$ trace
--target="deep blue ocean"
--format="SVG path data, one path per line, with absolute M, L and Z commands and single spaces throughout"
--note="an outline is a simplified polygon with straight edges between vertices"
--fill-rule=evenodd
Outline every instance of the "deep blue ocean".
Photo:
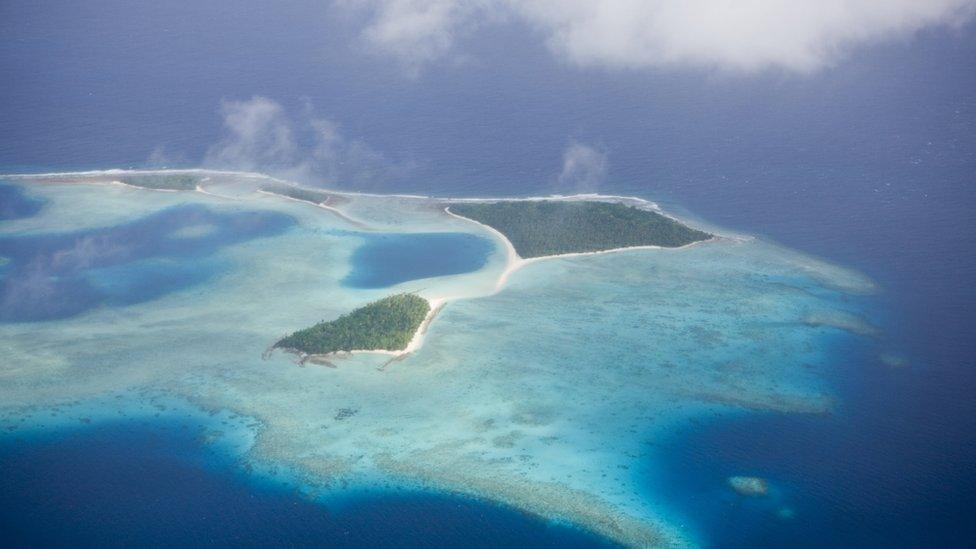
M 704 422 L 666 442 L 667 465 L 661 479 L 670 504 L 715 546 L 960 547 L 976 545 L 976 285 L 976 27 L 923 32 L 912 40 L 869 47 L 817 75 L 724 76 L 688 71 L 611 72 L 560 65 L 523 28 L 493 27 L 464 45 L 478 63 L 434 65 L 416 77 L 405 76 L 391 61 L 358 51 L 354 32 L 312 0 L 132 4 L 121 0 L 44 3 L 7 0 L 0 10 L 0 172 L 150 166 L 197 166 L 221 136 L 220 102 L 265 95 L 298 117 L 308 105 L 340 125 L 344 136 L 370 144 L 392 168 L 385 174 L 345 166 L 338 186 L 353 190 L 471 196 L 593 192 L 640 195 L 726 228 L 739 229 L 863 271 L 884 289 L 872 302 L 873 319 L 885 329 L 876 346 L 905 356 L 907 365 L 893 369 L 863 345 L 841 350 L 829 375 L 840 405 L 830 417 L 751 415 Z M 163 427 L 116 426 L 73 431 L 52 439 L 4 441 L 1 456 L 0 522 L 15 544 L 162 544 L 255 545 L 273 539 L 296 545 L 587 545 L 596 539 L 491 505 L 443 496 L 392 496 L 362 502 L 334 516 L 298 497 L 246 478 L 218 457 L 194 459 L 205 451 L 193 438 Z M 607 150 L 609 169 L 604 183 L 582 187 L 558 183 L 563 151 L 573 139 Z M 746 467 L 767 470 L 779 488 L 770 500 L 744 500 L 711 492 L 721 479 Z M 0 187 L 0 216 L 30 215 L 34 207 Z M 174 501 L 168 477 L 194 489 Z M 220 267 L 192 263 L 189 281 Z M 784 506 L 796 511 L 792 519 L 769 519 Z M 162 525 L 187 525 L 184 535 Z
M 0 529 L 5 547 L 184 547 L 207 546 L 258 547 L 430 547 L 432 543 L 473 547 L 514 547 L 519 546 L 574 547 L 607 546 L 606 542 L 569 527 L 548 524 L 514 510 L 487 505 L 463 498 L 405 492 L 381 497 L 361 497 L 336 508 L 326 508 L 277 483 L 256 480 L 228 456 L 201 443 L 199 430 L 186 422 L 163 420 L 151 424 L 125 423 L 73 429 L 54 435 L 33 434 L 27 437 L 7 437 L 0 442 L 0 460 L 5 470 L 0 482 Z

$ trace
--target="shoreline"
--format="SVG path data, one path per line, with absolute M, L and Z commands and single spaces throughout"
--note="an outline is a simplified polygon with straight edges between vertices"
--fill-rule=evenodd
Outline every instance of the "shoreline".
M 623 201 L 636 203 L 670 219 L 686 224 L 687 222 L 663 210 L 657 203 L 640 197 L 597 193 L 580 193 L 569 195 L 554 194 L 545 196 L 511 197 L 447 197 L 427 195 L 388 193 L 372 193 L 338 190 L 327 187 L 308 187 L 297 182 L 257 172 L 211 169 L 207 168 L 143 169 L 116 169 L 64 172 L 22 173 L 0 174 L 0 180 L 5 178 L 29 180 L 36 179 L 53 179 L 61 177 L 94 178 L 103 176 L 132 175 L 159 175 L 182 174 L 233 176 L 255 179 L 262 179 L 300 188 L 309 188 L 337 195 L 355 197 L 401 198 L 438 201 L 450 203 L 476 202 L 569 201 Z M 334 212 L 352 223 L 361 223 L 335 207 L 329 206 L 257 189 L 255 191 L 318 206 Z M 235 198 L 208 192 L 199 185 L 193 190 L 161 189 L 154 189 L 117 182 L 128 187 L 147 190 L 164 190 L 170 192 L 199 192 L 210 196 L 229 199 Z M 87 181 L 71 181 L 65 183 L 90 183 Z M 89 181 L 96 184 L 104 182 L 98 181 Z
M 383 349 L 342 351 L 323 355 L 307 355 L 283 349 L 300 357 L 299 364 L 303 364 L 314 357 L 327 363 L 332 359 L 361 354 L 385 355 L 399 360 L 421 348 L 427 331 L 437 315 L 450 300 L 488 297 L 497 294 L 503 289 L 511 275 L 529 264 L 546 260 L 607 254 L 638 250 L 682 250 L 702 243 L 739 239 L 715 235 L 709 239 L 671 248 L 651 245 L 623 247 L 589 252 L 575 252 L 527 258 L 522 258 L 508 238 L 495 228 L 450 211 L 451 203 L 475 202 L 568 201 L 629 201 L 679 222 L 685 222 L 664 212 L 657 203 L 637 197 L 592 193 L 523 197 L 477 198 L 442 198 L 418 195 L 364 193 L 337 191 L 324 187 L 319 190 L 341 196 L 392 197 L 446 202 L 443 213 L 468 223 L 473 223 L 492 234 L 501 241 L 506 250 L 505 266 L 490 292 L 483 294 L 430 298 L 422 296 L 430 305 L 430 310 L 406 347 L 400 351 Z M 195 192 L 212 197 L 233 200 L 237 199 L 209 192 L 200 184 L 191 190 L 145 188 L 118 181 L 100 181 L 94 178 L 124 175 L 153 175 L 182 174 L 233 176 L 265 180 L 303 188 L 300 184 L 261 173 L 193 168 L 181 169 L 136 170 L 116 169 L 73 172 L 56 172 L 29 174 L 0 174 L 0 179 L 6 178 L 26 180 L 68 178 L 79 178 L 65 183 L 99 184 L 118 185 L 134 189 L 171 192 Z M 310 205 L 326 210 L 358 228 L 370 230 L 368 225 L 346 214 L 336 207 L 300 199 L 256 188 L 256 193 Z
M 599 255 L 636 250 L 683 250 L 701 244 L 720 241 L 728 238 L 716 235 L 708 239 L 697 241 L 677 247 L 666 247 L 654 245 L 629 246 L 586 252 L 573 252 L 540 256 L 529 258 L 521 258 L 511 241 L 502 233 L 493 227 L 475 220 L 450 211 L 449 205 L 444 207 L 444 212 L 451 216 L 480 226 L 500 239 L 506 248 L 507 258 L 506 267 L 497 280 L 494 293 L 501 291 L 510 276 L 515 272 L 529 264 L 546 260 Z
M 303 366 L 306 361 L 316 362 L 316 360 L 327 361 L 357 355 L 368 354 L 389 356 L 396 360 L 411 354 L 421 348 L 423 341 L 430 326 L 434 319 L 443 309 L 447 302 L 447 298 L 430 298 L 418 296 L 428 302 L 429 310 L 413 335 L 407 346 L 400 350 L 378 349 L 358 349 L 321 354 L 309 354 L 293 349 L 283 348 L 279 350 L 300 356 L 299 364 Z M 272 346 L 265 354 L 265 358 L 269 358 L 276 348 Z
M 275 182 L 302 187 L 299 183 L 258 172 L 211 169 L 207 168 L 139 169 L 127 169 L 116 168 L 104 170 L 30 173 L 18 173 L 0 174 L 0 178 L 23 179 L 37 179 L 67 177 L 75 177 L 90 178 L 103 176 L 132 175 L 149 175 L 186 174 L 232 176 L 263 179 Z M 580 193 L 569 195 L 556 194 L 521 197 L 450 197 L 427 195 L 392 193 L 373 193 L 339 190 L 326 187 L 315 187 L 315 189 L 339 195 L 353 196 L 405 198 L 435 200 L 453 202 L 537 201 L 554 200 L 565 200 L 588 201 L 604 199 L 623 200 L 638 202 L 655 210 L 663 215 L 663 211 L 657 203 L 643 198 L 632 196 L 594 193 Z
M 366 230 L 374 230 L 365 223 L 355 219 L 333 206 L 329 206 L 324 202 L 317 203 L 288 196 L 281 194 L 263 190 L 264 189 L 256 189 L 256 192 L 262 194 L 306 204 L 327 210 L 333 213 L 345 221 L 358 228 Z M 220 196 L 210 193 L 206 193 L 215 196 Z M 207 192 L 202 190 L 198 188 L 202 192 Z
M 645 542 L 647 538 L 630 537 L 630 531 L 622 528 L 628 523 L 608 522 L 607 517 L 618 511 L 619 504 L 610 504 L 607 510 L 582 497 L 575 497 L 576 502 L 585 503 L 587 515 L 582 518 L 574 515 L 577 510 L 576 504 L 563 506 L 562 500 L 550 500 L 543 497 L 549 493 L 539 490 L 539 486 L 525 483 L 520 478 L 509 486 L 490 483 L 493 479 L 473 475 L 469 477 L 450 477 L 445 474 L 438 476 L 438 472 L 429 468 L 412 471 L 408 469 L 412 458 L 404 458 L 402 463 L 393 463 L 389 469 L 391 477 L 396 478 L 400 477 L 426 479 L 432 491 L 455 491 L 474 494 L 485 499 L 510 505 L 541 517 L 557 516 L 561 520 L 568 516 L 567 522 L 580 526 L 588 530 L 600 532 L 600 535 L 612 540 L 630 540 L 637 545 L 638 540 Z M 657 246 L 639 246 L 618 248 L 591 252 L 578 252 L 535 257 L 526 259 L 519 256 L 512 243 L 499 231 L 482 223 L 449 211 L 450 205 L 444 207 L 444 212 L 451 216 L 481 225 L 487 230 L 494 232 L 502 239 L 502 244 L 506 249 L 505 264 L 500 276 L 494 282 L 494 292 L 475 296 L 462 296 L 456 295 L 434 299 L 423 297 L 431 307 L 405 349 L 398 351 L 372 350 L 352 350 L 349 354 L 372 354 L 392 356 L 384 364 L 376 369 L 382 370 L 395 361 L 405 359 L 412 353 L 422 348 L 427 333 L 439 314 L 450 300 L 493 295 L 502 290 L 512 274 L 528 264 L 547 259 L 569 258 L 580 256 L 604 254 L 640 249 L 669 249 Z M 484 276 L 481 284 L 477 285 L 477 291 L 481 292 L 491 287 L 492 281 L 490 276 Z M 464 280 L 459 293 L 471 292 L 475 285 Z M 681 249 L 712 240 L 725 240 L 725 237 L 714 237 L 707 240 L 694 242 L 674 249 Z M 571 269 L 573 265 L 581 266 L 585 263 L 570 263 L 563 265 L 556 265 L 553 269 Z M 491 262 L 492 271 L 501 266 L 502 257 L 495 257 Z M 284 373 L 286 377 L 316 373 L 297 370 L 291 370 L 292 374 Z M 422 366 L 427 362 L 429 354 L 415 360 L 415 366 Z M 346 364 L 350 372 L 366 365 L 364 360 L 362 365 L 354 363 Z M 302 202 L 313 203 L 272 193 L 264 192 L 280 198 L 285 198 Z M 437 351 L 439 339 L 431 342 L 431 350 Z M 338 379 L 331 375 L 337 372 L 324 372 L 323 378 Z M 642 256 L 633 258 L 635 262 L 647 260 Z M 394 384 L 396 378 L 385 378 L 389 384 Z M 590 489 L 586 494 L 599 494 L 599 491 Z M 319 454 L 311 454 L 315 458 L 326 459 Z M 378 375 L 367 370 L 366 373 L 374 377 Z M 381 358 L 376 358 L 375 363 L 383 362 Z M 464 492 L 464 486 L 473 487 Z M 533 490 L 537 494 L 524 494 Z M 531 272 L 533 280 L 537 273 Z M 545 510 L 552 510 L 553 514 L 549 514 Z M 267 366 L 277 367 L 278 363 Z M 269 458 L 269 462 L 274 462 L 274 458 Z M 534 499 L 524 499 L 532 495 Z M 316 215 L 310 211 L 309 216 Z M 374 361 L 368 363 L 371 367 Z M 394 373 L 400 373 L 394 368 Z
M 416 463 L 387 454 L 380 454 L 373 461 L 373 470 L 363 475 L 361 471 L 343 470 L 350 480 L 349 484 L 316 492 L 300 492 L 318 504 L 327 499 L 403 493 L 445 495 L 525 513 L 540 521 L 560 524 L 629 547 L 690 547 L 689 539 L 659 517 L 642 517 L 617 508 L 597 495 L 559 483 L 534 480 L 529 483 L 480 478 L 449 467 L 437 472 Z M 286 460 L 267 450 L 269 419 L 232 404 L 217 411 L 200 398 L 185 392 L 155 387 L 136 391 L 128 390 L 64 404 L 58 414 L 29 416 L 36 410 L 30 404 L 21 408 L 28 415 L 31 432 L 19 428 L 18 433 L 60 431 L 69 433 L 111 427 L 119 423 L 136 427 L 173 425 L 172 433 L 180 433 L 187 423 L 222 455 L 233 456 L 234 460 L 222 461 L 257 479 L 265 479 L 295 487 L 304 486 L 318 474 L 304 459 Z M 376 478 L 384 479 L 384 483 L 369 483 Z

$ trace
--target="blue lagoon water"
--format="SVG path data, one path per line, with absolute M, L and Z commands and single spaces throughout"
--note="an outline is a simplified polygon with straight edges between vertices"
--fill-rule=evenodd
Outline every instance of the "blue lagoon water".
M 225 2 L 162 2 L 137 7 L 121 0 L 45 3 L 14 0 L 0 6 L 0 75 L 13 84 L 0 87 L 0 172 L 198 164 L 223 134 L 220 100 L 267 96 L 297 117 L 307 103 L 339 124 L 346 135 L 381 151 L 393 169 L 383 173 L 343 168 L 325 183 L 351 190 L 473 196 L 592 192 L 643 196 L 685 213 L 860 270 L 876 281 L 882 291 L 855 307 L 882 329 L 878 336 L 853 342 L 832 339 L 824 360 L 805 368 L 834 403 L 828 416 L 742 410 L 700 416 L 655 434 L 637 481 L 642 495 L 707 546 L 970 546 L 976 481 L 976 344 L 971 331 L 976 319 L 976 185 L 976 110 L 974 106 L 976 31 L 970 23 L 953 33 L 922 33 L 909 42 L 872 47 L 821 74 L 804 77 L 709 78 L 689 73 L 597 73 L 565 67 L 524 33 L 499 31 L 506 52 L 475 39 L 470 46 L 483 62 L 432 67 L 417 78 L 405 78 L 383 61 L 357 51 L 351 30 L 333 27 L 315 1 L 275 4 L 251 0 L 230 11 Z M 177 497 L 156 479 L 174 475 L 187 490 L 179 506 L 203 512 L 219 501 L 229 512 L 206 526 L 169 507 L 172 519 L 196 525 L 184 543 L 225 533 L 240 540 L 285 539 L 302 545 L 311 530 L 339 545 L 354 530 L 350 545 L 390 545 L 401 539 L 509 545 L 571 542 L 538 522 L 471 501 L 382 498 L 365 502 L 335 520 L 319 513 L 324 507 L 243 481 L 231 468 L 189 468 L 173 456 L 198 451 L 192 437 L 154 435 L 124 429 L 66 434 L 62 440 L 3 441 L 3 521 L 21 526 L 17 540 L 105 539 L 104 521 L 115 515 L 89 512 L 88 497 L 107 498 L 142 513 L 120 518 L 114 534 L 144 544 L 169 536 L 144 519 L 150 507 L 130 485 L 143 486 L 159 506 Z M 31 282 L 31 264 L 41 265 L 46 290 L 24 304 L 0 308 L 5 326 L 48 320 L 68 321 L 101 306 L 120 308 L 207 284 L 234 268 L 210 254 L 234 247 L 239 227 L 250 239 L 287 230 L 291 222 L 269 213 L 239 218 L 192 208 L 156 214 L 131 224 L 55 234 L 2 234 L 4 300 L 22 297 L 12 286 Z M 414 236 L 388 234 L 353 250 L 349 286 L 367 289 L 479 268 L 479 243 L 448 238 L 423 244 Z M 608 150 L 608 178 L 598 185 L 568 185 L 558 180 L 564 147 L 576 139 Z M 16 186 L 0 186 L 0 220 L 22 219 L 44 209 Z M 768 476 L 774 491 L 768 498 L 743 499 L 724 485 L 731 474 Z M 73 251 L 84 239 L 145 248 L 118 255 L 99 248 L 90 264 Z M 494 345 L 531 350 L 510 318 L 482 326 L 507 336 Z M 501 293 L 498 301 L 446 309 L 459 323 L 476 311 L 521 307 Z M 629 362 L 626 352 L 608 348 L 585 355 L 591 363 Z M 646 314 L 623 317 L 621 329 L 637 346 Z M 332 418 L 340 406 L 311 393 L 303 404 Z M 554 353 L 586 330 L 559 332 L 546 324 Z M 253 330 L 225 345 L 265 347 L 264 332 Z M 462 250 L 461 255 L 431 254 L 424 263 L 401 249 Z M 590 305 L 594 293 L 568 288 L 563 296 Z M 297 318 L 271 319 L 279 333 L 300 327 Z M 37 368 L 61 368 L 39 344 Z M 688 334 L 713 344 L 720 336 L 700 326 Z M 212 232 L 178 232 L 204 217 Z M 450 330 L 435 323 L 427 352 Z M 338 279 L 319 296 L 325 304 L 339 291 Z M 129 467 L 152 459 L 144 479 Z M 76 490 L 56 489 L 67 483 L 99 479 Z M 587 309 L 580 307 L 573 326 L 587 326 Z M 318 371 L 306 369 L 297 374 L 325 384 Z M 434 372 L 446 378 L 472 361 Z M 109 39 L 128 28 L 126 48 Z M 643 423 L 623 435 L 643 440 Z M 231 362 L 223 377 L 246 376 Z M 787 288 L 767 299 L 792 300 Z M 134 363 L 152 355 L 135 348 Z M 469 398 L 477 399 L 481 385 L 471 384 Z M 141 457 L 119 463 L 114 454 Z M 273 313 L 259 308 L 241 317 Z M 325 314 L 312 309 L 308 322 Z
M 43 200 L 31 197 L 26 195 L 21 186 L 0 184 L 0 220 L 17 219 L 25 217 L 29 217 L 39 212 L 43 205 Z
M 466 233 L 376 234 L 359 233 L 366 241 L 356 249 L 351 259 L 352 270 L 342 281 L 347 287 L 371 289 L 387 287 L 409 281 L 476 271 L 485 265 L 488 257 L 494 249 L 494 244 L 485 238 Z
M 269 212 L 218 213 L 197 205 L 185 205 L 171 208 L 121 225 L 61 234 L 43 234 L 0 237 L 0 256 L 6 259 L 0 280 L 0 322 L 43 321 L 73 316 L 103 304 L 119 305 L 144 302 L 183 288 L 206 281 L 221 271 L 220 263 L 207 257 L 223 247 L 263 236 L 278 234 L 290 227 L 295 221 L 286 216 Z

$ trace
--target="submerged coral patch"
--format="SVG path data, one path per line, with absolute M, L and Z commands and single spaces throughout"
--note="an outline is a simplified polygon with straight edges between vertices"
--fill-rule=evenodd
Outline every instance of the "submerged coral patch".
M 227 260 L 226 272 L 194 283 L 193 289 L 126 309 L 102 308 L 83 317 L 60 316 L 58 322 L 0 323 L 0 344 L 7 360 L 0 362 L 0 427 L 24 408 L 36 414 L 14 426 L 37 420 L 64 402 L 89 402 L 113 392 L 155 391 L 183 399 L 205 411 L 223 411 L 254 419 L 242 427 L 254 440 L 240 460 L 254 471 L 288 471 L 307 492 L 330 502 L 357 492 L 410 488 L 461 493 L 500 502 L 549 519 L 576 524 L 621 544 L 678 546 L 692 542 L 690 530 L 673 520 L 648 474 L 660 463 L 659 446 L 669 435 L 707 418 L 759 409 L 773 414 L 827 412 L 835 398 L 819 367 L 837 360 L 837 343 L 861 337 L 857 331 L 830 329 L 810 312 L 865 313 L 847 291 L 858 278 L 759 240 L 720 238 L 682 249 L 647 249 L 531 261 L 511 272 L 505 242 L 489 230 L 445 214 L 439 201 L 421 198 L 350 195 L 343 208 L 385 233 L 349 232 L 348 221 L 323 208 L 256 191 L 267 179 L 223 175 L 221 191 L 234 200 L 194 193 L 178 196 L 195 204 L 125 222 L 128 232 L 95 227 L 100 217 L 73 217 L 60 235 L 10 235 L 0 239 L 0 255 L 12 258 L 3 272 L 21 275 L 33 257 L 57 279 L 81 279 L 98 297 L 143 295 L 133 280 L 164 288 L 149 274 L 194 265 Z M 348 278 L 369 235 L 388 243 L 423 235 L 478 230 L 491 255 L 482 267 L 407 284 L 396 292 L 414 292 L 434 306 L 418 330 L 424 344 L 397 358 L 358 353 L 323 368 L 311 360 L 301 369 L 280 353 L 261 360 L 269 344 L 319 320 L 336 318 L 395 292 L 373 287 L 350 287 Z M 71 200 L 95 211 L 105 195 L 141 213 L 175 198 L 173 194 L 104 185 L 72 191 Z M 443 247 L 411 245 L 411 263 L 437 262 Z M 737 498 L 724 481 L 730 475 L 767 469 L 746 465 L 715 480 L 719 492 Z M 215 203 L 263 211 L 240 218 L 241 209 L 222 214 Z M 370 261 L 411 272 L 386 253 Z M 226 244 L 270 234 L 277 237 L 234 246 Z M 134 230 L 150 218 L 155 231 Z M 747 500 L 777 504 L 772 496 Z M 96 424 L 100 415 L 85 413 Z

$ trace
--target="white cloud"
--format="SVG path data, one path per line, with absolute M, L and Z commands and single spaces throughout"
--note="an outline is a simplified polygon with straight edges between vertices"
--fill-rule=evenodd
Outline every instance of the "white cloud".
M 221 112 L 224 120 L 225 136 L 209 149 L 204 163 L 208 166 L 239 170 L 264 172 L 308 183 L 330 184 L 351 187 L 394 176 L 406 168 L 394 165 L 359 139 L 346 139 L 337 123 L 325 118 L 317 117 L 311 105 L 307 103 L 298 123 L 294 122 L 280 104 L 270 99 L 257 96 L 246 101 L 222 101 Z
M 599 185 L 605 179 L 608 165 L 607 153 L 577 142 L 572 142 L 564 152 L 562 170 L 558 179 L 560 184 L 563 188 L 570 187 L 576 192 L 595 192 Z
M 413 70 L 422 64 L 448 55 L 459 36 L 486 19 L 516 17 L 543 35 L 551 51 L 565 61 L 580 66 L 604 66 L 614 68 L 697 67 L 749 73 L 773 68 L 808 73 L 837 62 L 854 47 L 904 37 L 929 26 L 958 26 L 969 20 L 976 10 L 976 0 L 508 0 L 343 0 L 341 4 L 359 6 L 371 15 L 362 36 L 373 46 L 396 56 Z
M 249 100 L 241 101 L 221 101 L 221 109 L 226 133 L 223 139 L 208 151 L 206 161 L 209 165 L 247 170 L 278 168 L 294 164 L 298 150 L 291 124 L 280 104 L 267 98 L 256 96 Z
M 182 155 L 178 155 L 171 154 L 164 146 L 157 146 L 152 149 L 146 161 L 146 166 L 154 168 L 167 168 L 181 165 L 186 163 L 185 159 Z
M 472 13 L 466 3 L 453 0 L 385 0 L 376 4 L 371 23 L 364 31 L 364 37 L 379 50 L 393 54 L 399 58 L 407 68 L 413 71 L 423 64 L 444 56 L 450 51 L 455 38 L 455 34 Z

